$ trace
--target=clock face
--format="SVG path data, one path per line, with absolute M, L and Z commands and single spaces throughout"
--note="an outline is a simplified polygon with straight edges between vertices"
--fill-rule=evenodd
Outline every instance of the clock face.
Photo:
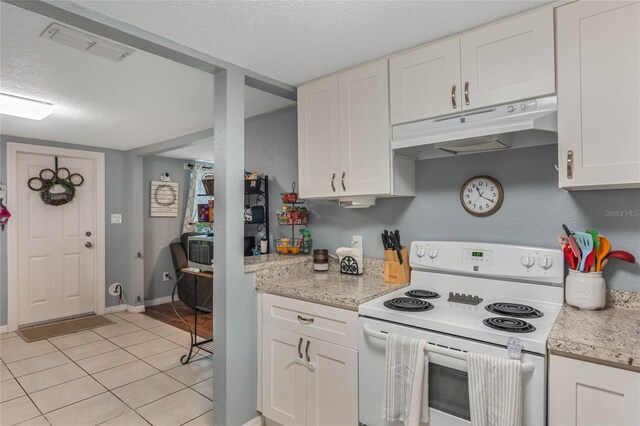
M 501 207 L 504 195 L 502 186 L 497 180 L 488 176 L 477 176 L 468 180 L 462 187 L 460 195 L 461 202 L 465 209 L 471 214 L 477 216 L 488 216 L 494 213 Z

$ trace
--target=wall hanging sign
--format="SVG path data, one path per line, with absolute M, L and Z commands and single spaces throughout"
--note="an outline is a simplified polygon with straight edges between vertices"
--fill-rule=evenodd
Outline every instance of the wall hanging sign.
M 46 204 L 54 206 L 58 206 L 66 204 L 72 201 L 76 192 L 76 187 L 81 186 L 84 182 L 84 177 L 77 173 L 71 173 L 68 168 L 62 167 L 58 168 L 58 157 L 55 157 L 55 170 L 48 168 L 41 170 L 38 177 L 33 177 L 29 179 L 28 186 L 31 190 L 39 192 L 42 200 Z
M 178 217 L 179 184 L 174 182 L 151 181 L 151 194 L 150 213 L 151 217 Z
M 3 231 L 8 221 L 11 216 L 11 214 L 7 208 L 4 204 L 4 200 L 6 197 L 6 185 L 0 180 L 0 231 Z

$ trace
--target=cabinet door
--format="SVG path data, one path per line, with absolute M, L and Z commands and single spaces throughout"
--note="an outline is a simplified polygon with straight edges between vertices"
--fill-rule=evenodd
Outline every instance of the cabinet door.
M 285 426 L 294 425 L 304 425 L 306 421 L 306 368 L 296 363 L 298 356 L 298 348 L 302 348 L 303 338 L 295 333 L 264 325 L 263 330 L 263 364 L 262 368 L 263 380 L 263 415 L 269 419 L 273 420 Z
M 301 197 L 308 198 L 336 197 L 339 193 L 338 175 L 339 167 L 338 100 L 338 75 L 332 75 L 298 87 L 298 152 L 299 190 Z
M 390 172 L 391 158 L 389 118 L 388 80 L 387 59 L 362 66 L 339 74 L 338 78 L 339 86 L 340 146 L 340 185 L 341 195 L 366 195 L 389 194 L 391 190 L 391 177 Z
M 315 370 L 307 372 L 307 425 L 312 426 L 352 426 L 358 424 L 358 378 L 357 351 L 314 339 L 309 339 L 308 357 L 315 366 Z
M 499 22 L 462 35 L 461 40 L 461 69 L 463 89 L 463 109 L 472 109 L 502 104 L 518 100 L 538 97 L 555 93 L 554 35 L 553 8 L 547 8 Z
M 460 40 L 458 36 L 450 39 L 435 43 L 392 57 L 389 62 L 390 82 L 390 102 L 391 124 L 397 124 L 420 120 L 461 111 L 460 63 Z
M 560 186 L 566 188 L 613 188 L 640 187 L 640 77 L 640 2 L 576 2 L 557 9 L 558 87 L 558 129 Z
M 550 426 L 598 426 L 602 425 L 615 426 L 621 425 L 636 426 L 640 424 L 640 373 L 585 362 L 559 356 L 550 356 L 549 376 L 549 420 Z

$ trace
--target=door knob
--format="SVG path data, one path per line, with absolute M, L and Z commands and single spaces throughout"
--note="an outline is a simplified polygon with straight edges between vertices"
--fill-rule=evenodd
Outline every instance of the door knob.
M 92 248 L 93 246 L 94 245 L 90 242 L 86 242 L 85 245 L 86 248 Z
M 92 236 L 92 233 L 89 231 L 88 230 L 85 234 L 86 237 L 88 237 Z

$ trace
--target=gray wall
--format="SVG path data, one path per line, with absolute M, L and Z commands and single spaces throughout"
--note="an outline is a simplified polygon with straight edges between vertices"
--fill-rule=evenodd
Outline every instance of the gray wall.
M 315 248 L 327 248 L 333 251 L 339 246 L 350 245 L 352 235 L 363 235 L 365 257 L 384 258 L 379 234 L 385 229 L 399 229 L 406 243 L 415 240 L 461 240 L 557 247 L 555 236 L 562 231 L 561 224 L 565 223 L 573 230 L 593 228 L 606 235 L 612 241 L 613 249 L 628 250 L 640 258 L 640 216 L 609 216 L 606 211 L 640 210 L 640 189 L 581 191 L 569 192 L 558 188 L 558 177 L 554 166 L 557 162 L 557 145 L 421 161 L 416 164 L 416 198 L 380 199 L 373 208 L 360 210 L 344 210 L 331 201 L 316 201 L 309 203 L 312 236 Z M 504 204 L 496 214 L 485 218 L 477 218 L 465 212 L 459 201 L 460 186 L 469 178 L 481 174 L 487 174 L 496 178 L 502 183 L 505 193 Z M 640 266 L 614 261 L 604 271 L 609 288 L 640 291 Z
M 191 171 L 183 169 L 183 165 L 187 160 L 176 159 L 154 156 L 150 156 L 143 159 L 143 182 L 144 188 L 143 192 L 144 228 L 144 293 L 145 301 L 170 296 L 175 282 L 175 272 L 168 245 L 179 238 L 181 234 L 190 184 Z M 170 172 L 171 180 L 179 184 L 179 216 L 168 218 L 150 216 L 150 193 L 151 181 L 158 180 L 162 172 Z M 172 279 L 168 281 L 162 281 L 162 272 L 170 272 Z
M 274 239 L 290 235 L 291 227 L 278 226 L 276 214 L 281 210 L 280 192 L 291 192 L 291 182 L 297 179 L 297 109 L 293 107 L 250 118 L 245 121 L 245 168 L 249 171 L 257 171 L 261 174 L 269 175 L 270 227 L 270 251 L 275 253 Z M 255 225 L 245 225 L 246 235 L 252 235 L 251 230 L 255 229 Z
M 103 149 L 71 144 L 14 137 L 2 135 L 0 139 L 0 177 L 6 184 L 6 142 L 14 142 L 100 152 L 105 153 L 106 183 L 105 217 L 106 227 L 106 287 L 115 282 L 124 283 L 126 302 L 133 305 L 138 297 L 142 297 L 141 291 L 134 284 L 133 288 L 128 284 L 135 283 L 134 277 L 142 271 L 142 263 L 135 259 L 136 252 L 142 250 L 142 233 L 137 231 L 134 220 L 141 208 L 137 204 L 134 194 L 138 171 L 135 167 L 136 161 L 130 154 L 122 151 Z M 6 303 L 7 293 L 7 229 L 0 234 L 0 324 L 4 325 L 7 321 Z M 109 216 L 113 213 L 123 213 L 123 224 L 111 224 Z M 117 304 L 117 299 L 109 295 L 105 287 L 106 301 L 106 306 L 112 306 Z

